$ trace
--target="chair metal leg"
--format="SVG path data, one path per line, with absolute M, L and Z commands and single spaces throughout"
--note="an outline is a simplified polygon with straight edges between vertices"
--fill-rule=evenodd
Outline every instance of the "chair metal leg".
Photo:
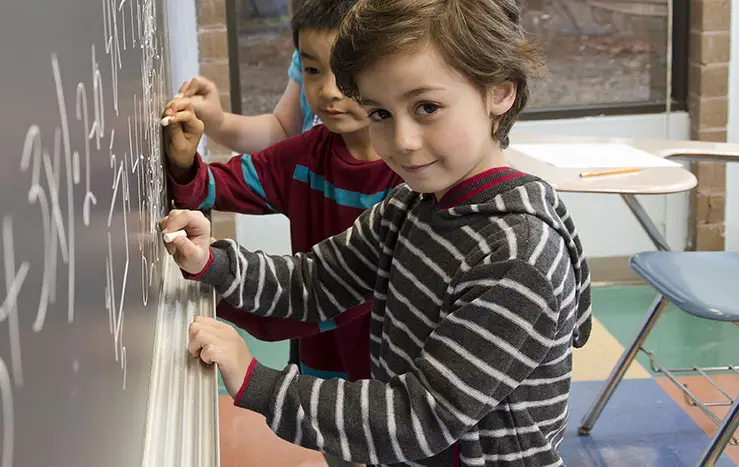
M 629 347 L 625 350 L 593 404 L 582 420 L 582 424 L 577 431 L 581 435 L 589 435 L 596 421 L 629 367 L 635 358 L 667 306 L 669 302 L 665 297 L 658 296 L 647 314 L 643 323 Z
M 713 467 L 723 452 L 726 446 L 732 438 L 734 433 L 739 429 L 739 398 L 738 396 L 731 409 L 723 421 L 714 435 L 708 447 L 696 465 L 698 467 Z

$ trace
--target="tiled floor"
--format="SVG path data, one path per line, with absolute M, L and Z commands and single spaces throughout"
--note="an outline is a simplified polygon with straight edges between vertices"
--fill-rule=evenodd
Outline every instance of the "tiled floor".
M 593 298 L 595 319 L 592 337 L 586 347 L 575 351 L 570 422 L 561 450 L 568 467 L 692 467 L 707 444 L 716 426 L 699 409 L 686 405 L 681 392 L 668 380 L 650 370 L 647 357 L 643 356 L 632 366 L 589 437 L 578 437 L 577 430 L 580 420 L 637 328 L 654 297 L 652 290 L 646 287 L 614 287 L 595 289 Z M 646 347 L 655 352 L 662 363 L 669 367 L 716 366 L 739 363 L 739 329 L 729 324 L 715 323 L 696 318 L 669 307 L 648 342 Z M 220 403 L 222 467 L 322 467 L 326 465 L 320 454 L 296 447 L 278 439 L 269 430 L 261 416 L 233 407 L 229 396 L 223 395 Z M 246 336 L 253 353 L 264 363 L 277 368 L 284 366 L 289 349 L 286 343 L 263 343 Z M 699 397 L 720 400 L 721 394 L 700 377 L 686 376 L 681 378 Z M 735 398 L 739 393 L 739 375 L 718 375 L 716 379 Z M 739 446 L 729 446 L 717 466 L 730 467 L 739 465 Z M 726 411 L 716 410 L 721 417 Z

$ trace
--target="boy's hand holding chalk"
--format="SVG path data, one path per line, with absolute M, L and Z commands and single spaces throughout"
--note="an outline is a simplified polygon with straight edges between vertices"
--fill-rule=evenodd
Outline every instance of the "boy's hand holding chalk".
M 180 210 L 173 210 L 160 223 L 161 231 L 168 253 L 173 256 L 174 260 L 181 269 L 190 274 L 199 274 L 206 268 L 210 259 L 210 222 L 200 211 Z
M 166 136 L 165 149 L 170 165 L 170 170 L 177 180 L 184 180 L 189 173 L 194 164 L 197 147 L 204 130 L 203 122 L 196 117 L 192 103 L 189 98 L 177 95 L 167 105 L 160 123 Z

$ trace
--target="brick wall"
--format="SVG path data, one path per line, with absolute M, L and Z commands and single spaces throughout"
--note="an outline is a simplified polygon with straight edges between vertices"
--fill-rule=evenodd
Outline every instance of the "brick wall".
M 691 123 L 691 138 L 696 140 L 722 142 L 727 139 L 728 109 L 728 90 L 730 47 L 730 0 L 691 0 L 690 10 L 689 69 L 688 83 L 689 89 L 689 100 L 688 105 Z M 698 186 L 692 197 L 693 217 L 690 227 L 691 246 L 696 250 L 715 251 L 724 249 L 725 225 L 726 172 L 724 163 L 705 162 L 693 164 L 693 170 L 698 179 Z
M 221 103 L 225 111 L 230 111 L 230 89 L 228 40 L 226 16 L 226 0 L 197 0 L 198 30 L 200 49 L 200 71 L 202 75 L 214 81 L 220 91 Z M 212 211 L 213 235 L 217 238 L 235 238 L 235 214 Z M 209 140 L 206 149 L 211 161 L 227 161 L 231 156 L 231 152 L 223 147 Z

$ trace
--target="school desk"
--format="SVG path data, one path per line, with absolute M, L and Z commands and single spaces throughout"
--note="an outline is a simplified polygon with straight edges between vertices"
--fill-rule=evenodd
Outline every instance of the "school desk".
M 509 147 L 504 153 L 507 160 L 511 167 L 537 176 L 551 184 L 559 192 L 616 194 L 620 195 L 650 239 L 659 250 L 670 250 L 669 246 L 661 233 L 635 195 L 662 195 L 688 191 L 696 186 L 698 180 L 691 172 L 683 167 L 662 167 L 644 168 L 637 172 L 586 178 L 579 176 L 582 172 L 600 170 L 591 167 L 563 168 L 554 166 Z M 692 141 L 678 141 L 650 139 L 633 139 L 610 137 L 593 137 L 513 132 L 511 138 L 511 145 L 528 144 L 616 144 L 630 146 L 658 157 L 675 159 L 679 161 L 732 161 L 739 162 L 739 144 Z

